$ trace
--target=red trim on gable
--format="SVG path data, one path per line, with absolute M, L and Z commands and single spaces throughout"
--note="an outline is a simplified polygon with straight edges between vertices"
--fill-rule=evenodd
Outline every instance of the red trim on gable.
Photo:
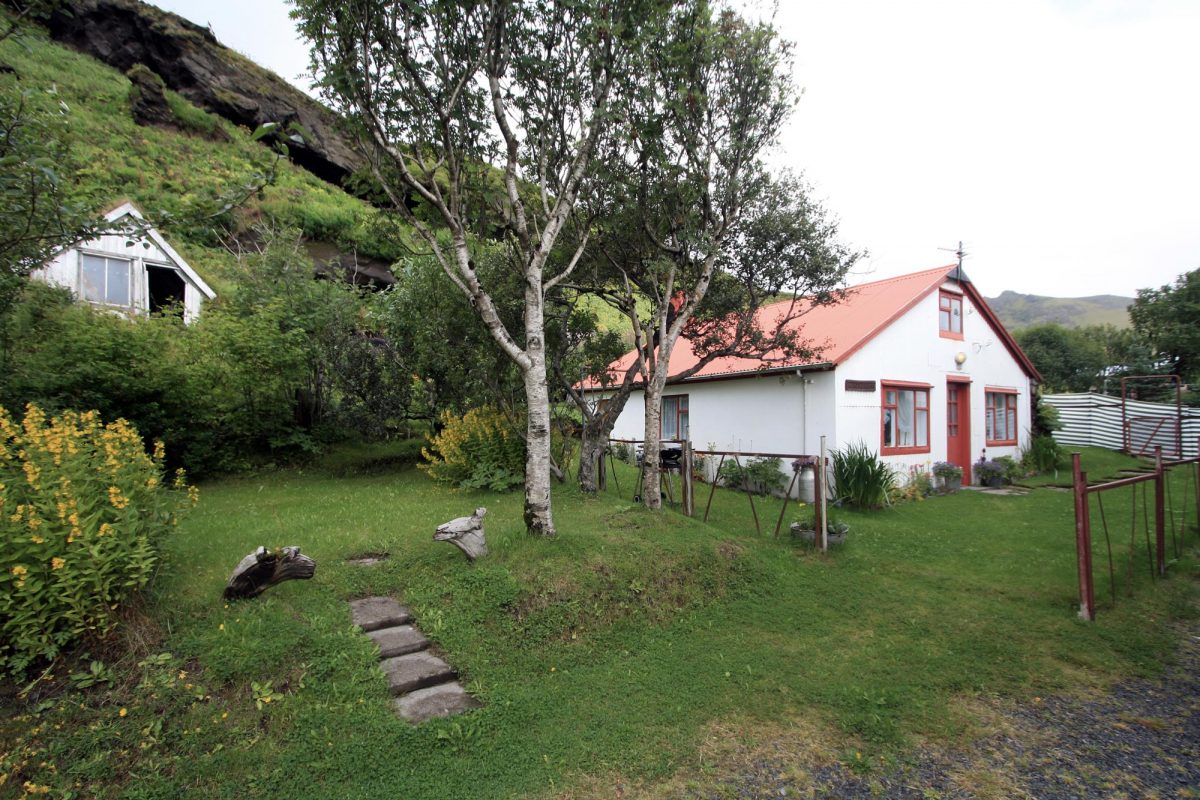
M 840 354 L 837 363 L 843 362 L 871 341 L 885 329 L 927 297 L 943 283 L 950 270 L 955 269 L 954 265 L 927 270 L 934 278 L 933 282 L 919 292 L 916 296 L 871 330 L 855 344 Z
M 799 322 L 805 332 L 811 332 L 822 340 L 813 342 L 822 349 L 811 363 L 783 362 L 729 357 L 716 359 L 687 379 L 668 377 L 667 384 L 672 385 L 710 380 L 725 380 L 813 369 L 830 369 L 842 364 L 897 320 L 951 280 L 956 281 L 958 290 L 973 301 L 983 317 L 1028 376 L 1040 382 L 1042 377 L 987 304 L 966 277 L 958 274 L 956 265 L 949 265 L 868 283 L 849 288 L 845 299 L 840 304 L 809 308 Z M 677 374 L 694 366 L 698 360 L 687 339 L 680 339 L 671 355 L 672 374 Z M 631 350 L 609 366 L 609 371 L 614 377 L 623 374 L 637 356 Z M 781 313 L 778 309 L 792 301 L 782 301 L 759 310 L 764 322 Z M 604 391 L 608 389 L 586 379 L 578 385 L 584 391 Z
M 987 321 L 1000 338 L 1010 353 L 1022 367 L 1028 376 L 1041 383 L 1043 378 L 1027 355 L 1023 351 L 982 296 L 969 281 L 962 281 L 960 284 Z

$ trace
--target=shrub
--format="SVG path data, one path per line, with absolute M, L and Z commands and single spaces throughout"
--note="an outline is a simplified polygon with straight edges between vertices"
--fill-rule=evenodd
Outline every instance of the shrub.
M 718 476 L 725 486 L 737 488 L 761 495 L 768 495 L 783 488 L 785 477 L 781 470 L 781 458 L 762 457 L 749 459 L 743 467 L 736 461 L 726 460 L 721 466 Z
M 950 462 L 938 461 L 933 464 L 932 469 L 932 474 L 942 479 L 950 478 L 952 479 L 956 477 L 961 479 L 964 473 L 962 468 L 957 465 Z
M 911 465 L 908 471 L 907 480 L 902 484 L 898 484 L 889 492 L 889 498 L 892 503 L 911 501 L 915 500 L 919 502 L 932 493 L 933 489 L 933 483 L 931 475 L 921 465 Z
M 991 482 L 1004 479 L 1006 471 L 1006 465 L 998 460 L 984 460 L 982 459 L 974 464 L 974 475 L 981 485 L 985 485 Z
M 1006 483 L 1012 483 L 1020 479 L 1025 476 L 1025 470 L 1017 460 L 1010 456 L 999 456 L 994 461 L 1003 468 L 1002 480 Z
M 1055 471 L 1064 459 L 1064 452 L 1053 437 L 1048 435 L 1034 436 L 1028 447 L 1022 455 L 1021 462 L 1030 471 L 1042 473 Z
M 436 480 L 455 484 L 464 488 L 484 488 L 496 491 L 506 491 L 524 482 L 525 453 L 524 442 L 507 421 L 495 408 L 483 407 L 471 410 L 459 418 L 446 411 L 440 416 L 444 427 L 430 442 L 432 448 L 422 448 L 422 455 L 428 463 L 417 466 Z
M 102 426 L 97 412 L 68 412 L 48 420 L 40 409 L 30 404 L 20 427 L 0 405 L 0 669 L 18 677 L 37 659 L 51 659 L 82 637 L 103 637 L 115 626 L 115 611 L 128 596 L 146 585 L 157 559 L 157 540 L 173 523 L 185 497 L 182 472 L 172 489 L 164 486 L 161 471 L 163 452 L 159 443 L 153 456 L 147 454 L 137 431 L 122 419 Z
M 839 500 L 864 509 L 879 509 L 891 503 L 889 497 L 897 482 L 893 469 L 881 460 L 876 453 L 860 442 L 832 452 L 834 486 Z

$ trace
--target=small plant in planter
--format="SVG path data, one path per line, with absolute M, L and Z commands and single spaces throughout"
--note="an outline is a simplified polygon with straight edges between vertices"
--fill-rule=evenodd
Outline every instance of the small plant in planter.
M 946 461 L 939 461 L 934 463 L 932 470 L 933 475 L 939 479 L 943 492 L 953 492 L 958 490 L 961 486 L 963 475 L 963 469 L 957 465 Z
M 815 543 L 815 521 L 811 518 L 802 518 L 791 523 L 790 529 L 794 538 L 806 543 Z M 839 544 L 843 543 L 851 527 L 846 523 L 831 518 L 827 521 L 826 532 L 826 538 L 827 544 Z M 802 509 L 805 504 L 801 503 Z
M 974 471 L 981 486 L 998 487 L 1003 485 L 1007 470 L 1006 465 L 995 460 L 981 460 L 974 465 Z

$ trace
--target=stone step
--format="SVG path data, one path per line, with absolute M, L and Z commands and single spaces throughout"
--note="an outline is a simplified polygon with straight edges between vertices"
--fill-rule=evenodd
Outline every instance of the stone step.
M 385 659 L 379 663 L 387 679 L 391 693 L 397 695 L 452 680 L 456 677 L 455 671 L 443 660 L 425 651 L 422 651 Z
M 350 602 L 353 623 L 365 632 L 394 627 L 408 623 L 411 619 L 411 615 L 408 609 L 401 605 L 395 599 L 387 597 L 370 597 Z
M 381 658 L 388 658 L 412 653 L 426 649 L 429 643 L 428 639 L 413 625 L 401 625 L 396 627 L 384 628 L 368 632 L 367 635 L 378 645 Z
M 414 724 L 436 717 L 449 716 L 481 707 L 481 703 L 464 689 L 458 681 L 451 682 L 416 690 L 393 701 L 396 709 L 402 718 Z

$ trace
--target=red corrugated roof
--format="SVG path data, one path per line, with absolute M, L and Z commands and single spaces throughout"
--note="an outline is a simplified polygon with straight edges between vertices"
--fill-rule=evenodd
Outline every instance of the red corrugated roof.
M 943 283 L 955 265 L 949 265 L 910 274 L 864 284 L 849 289 L 846 298 L 839 304 L 813 307 L 791 324 L 803 330 L 803 336 L 821 349 L 816 358 L 779 361 L 739 358 L 718 358 L 706 365 L 688 380 L 734 376 L 770 369 L 840 364 Z M 1003 328 L 983 299 L 965 280 L 962 286 L 977 306 L 986 309 L 985 315 L 999 331 L 1007 347 L 1031 376 L 1040 379 L 1032 364 Z M 681 337 L 672 350 L 669 372 L 674 376 L 699 362 L 689 342 Z M 766 329 L 785 312 L 791 301 L 785 301 L 760 308 L 757 315 L 759 324 Z M 610 365 L 610 375 L 622 376 L 636 355 L 631 351 Z M 589 380 L 582 385 L 587 389 L 596 389 L 600 386 Z

